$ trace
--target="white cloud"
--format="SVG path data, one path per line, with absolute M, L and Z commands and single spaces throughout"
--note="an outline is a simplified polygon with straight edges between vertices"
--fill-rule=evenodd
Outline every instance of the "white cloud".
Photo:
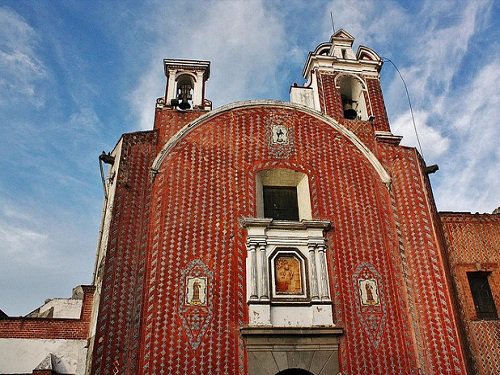
M 0 68 L 3 77 L 0 81 L 0 105 L 4 104 L 18 97 L 24 100 L 31 98 L 35 99 L 36 91 L 35 85 L 36 81 L 46 75 L 45 67 L 38 57 L 35 51 L 37 35 L 32 27 L 19 15 L 8 8 L 0 7 L 0 46 Z M 39 99 L 35 103 L 40 104 Z
M 176 37 L 157 39 L 151 47 L 151 64 L 142 76 L 131 98 L 134 107 L 139 115 L 142 129 L 151 129 L 153 117 L 153 105 L 143 99 L 163 95 L 165 80 L 161 66 L 163 57 L 211 60 L 211 76 L 207 85 L 207 98 L 213 101 L 215 107 L 231 101 L 260 97 L 265 93 L 271 96 L 280 89 L 278 70 L 279 66 L 286 54 L 286 45 L 283 21 L 270 9 L 266 9 L 264 1 L 234 2 L 220 2 L 200 3 L 206 5 L 191 8 L 171 6 L 168 10 L 168 17 L 160 10 L 148 25 L 155 35 L 171 35 Z M 166 18 L 177 22 L 165 22 Z
M 422 151 L 426 159 L 431 161 L 448 151 L 450 144 L 449 139 L 441 134 L 439 130 L 430 126 L 429 125 L 429 117 L 430 113 L 421 111 L 414 113 L 415 121 L 417 128 L 417 133 L 415 133 L 415 129 L 413 123 L 409 110 L 392 121 L 391 125 L 392 133 L 403 136 L 402 145 L 412 146 L 414 147 L 418 145 L 417 134 L 423 149 Z
M 48 235 L 39 230 L 37 222 L 33 215 L 19 207 L 7 202 L 3 200 L 0 207 L 0 242 L 2 245 L 2 258 L 6 257 L 19 264 L 24 264 L 42 266 L 45 262 L 45 257 L 47 254 L 46 248 Z
M 497 144 L 500 137 L 500 128 L 497 123 L 500 116 L 500 94 L 496 85 L 500 80 L 500 52 L 497 51 L 496 59 L 481 67 L 470 84 L 447 99 L 449 125 L 453 135 L 453 140 L 450 153 L 443 160 L 444 171 L 445 175 L 440 183 L 436 196 L 441 204 L 440 209 L 453 210 L 489 212 L 500 205 L 500 149 Z
M 334 0 L 325 9 L 325 13 L 328 17 L 325 21 L 325 28 L 331 31 L 331 21 L 330 12 L 332 12 L 336 30 L 343 28 L 356 38 L 356 42 L 372 47 L 378 46 L 390 43 L 394 40 L 395 32 L 400 31 L 402 26 L 406 24 L 410 15 L 405 12 L 397 2 L 389 0 L 376 1 L 368 0 L 355 0 L 346 2 L 342 0 Z

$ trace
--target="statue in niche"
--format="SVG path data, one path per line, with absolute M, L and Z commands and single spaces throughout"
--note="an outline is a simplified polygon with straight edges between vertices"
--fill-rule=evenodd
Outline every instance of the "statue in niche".
M 275 268 L 276 294 L 303 294 L 302 285 L 301 265 L 300 262 L 296 257 L 289 255 L 285 256 L 278 256 L 274 262 Z

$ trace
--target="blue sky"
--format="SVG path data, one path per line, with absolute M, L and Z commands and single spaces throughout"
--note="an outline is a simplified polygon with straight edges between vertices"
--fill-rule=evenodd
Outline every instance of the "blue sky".
M 211 60 L 211 77 L 207 85 L 207 96 L 216 107 L 234 101 L 259 98 L 288 100 L 289 85 L 303 82 L 301 74 L 307 53 L 332 35 L 330 11 L 334 14 L 335 27 L 345 29 L 356 37 L 355 47 L 362 43 L 395 62 L 408 84 L 426 164 L 439 164 L 440 170 L 431 177 L 438 210 L 490 212 L 500 205 L 500 89 L 500 4 L 492 0 L 458 1 L 393 1 L 389 0 L 315 1 L 112 1 L 37 1 L 3 0 L 0 5 L 0 309 L 11 315 L 23 315 L 42 304 L 45 298 L 70 296 L 73 286 L 91 283 L 103 195 L 97 159 L 100 152 L 111 150 L 122 133 L 152 128 L 155 99 L 163 95 L 165 86 L 162 58 L 189 58 Z M 403 144 L 415 146 L 416 142 L 403 85 L 392 66 L 385 64 L 382 73 L 383 90 L 393 132 L 404 137 Z

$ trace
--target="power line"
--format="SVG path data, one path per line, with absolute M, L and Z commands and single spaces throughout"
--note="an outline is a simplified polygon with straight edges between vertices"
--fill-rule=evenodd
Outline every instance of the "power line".
M 411 101 L 407 85 L 401 73 L 393 61 L 388 58 L 382 57 L 383 61 L 387 61 L 390 62 L 397 72 L 404 85 L 410 110 L 413 125 L 416 136 L 416 137 L 422 158 L 425 160 L 425 159 L 418 133 L 415 120 Z

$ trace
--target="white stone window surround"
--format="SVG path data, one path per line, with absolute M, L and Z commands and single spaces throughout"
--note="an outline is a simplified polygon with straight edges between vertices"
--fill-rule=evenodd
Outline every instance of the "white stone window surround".
M 256 201 L 257 217 L 264 217 L 263 186 L 276 186 L 297 187 L 297 198 L 298 202 L 299 219 L 304 219 L 309 220 L 312 218 L 310 198 L 309 181 L 308 176 L 304 173 L 284 168 L 276 168 L 259 171 L 256 176 Z
M 246 264 L 247 300 L 249 308 L 249 326 L 334 326 L 333 321 L 326 254 L 326 241 L 323 233 L 331 228 L 331 223 L 327 221 L 308 220 L 294 221 L 280 221 L 264 218 L 244 218 L 242 222 L 243 227 L 247 229 L 247 260 Z M 273 294 L 275 280 L 271 271 L 273 255 L 281 251 L 289 253 L 293 250 L 304 260 L 306 280 L 304 284 L 308 288 L 307 297 L 301 296 L 278 297 Z

